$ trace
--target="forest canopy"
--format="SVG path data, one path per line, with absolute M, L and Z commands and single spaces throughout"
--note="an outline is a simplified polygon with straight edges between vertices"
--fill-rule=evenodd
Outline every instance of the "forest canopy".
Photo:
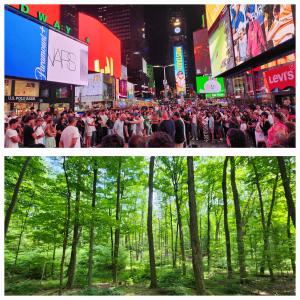
M 295 198 L 295 157 L 90 157 L 5 157 L 5 295 L 295 295 Z

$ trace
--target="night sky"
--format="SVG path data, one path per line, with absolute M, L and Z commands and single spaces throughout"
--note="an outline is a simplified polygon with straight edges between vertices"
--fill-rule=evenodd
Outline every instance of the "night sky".
M 203 5 L 161 5 L 144 5 L 145 18 L 146 26 L 145 30 L 148 41 L 149 51 L 148 50 L 149 56 L 148 63 L 155 65 L 158 64 L 162 65 L 172 63 L 174 62 L 167 61 L 168 52 L 168 8 L 173 7 L 175 8 L 179 6 L 184 8 L 187 24 L 187 34 L 189 46 L 189 66 L 191 75 L 191 79 L 195 77 L 194 59 L 193 52 L 193 32 L 201 27 L 201 16 L 205 10 Z M 161 69 L 155 69 L 154 71 L 156 86 L 159 90 L 162 88 L 163 73 Z M 78 9 L 87 13 L 90 15 L 94 15 L 96 11 L 95 9 L 95 5 L 77 5 Z M 98 8 L 101 5 L 97 5 Z

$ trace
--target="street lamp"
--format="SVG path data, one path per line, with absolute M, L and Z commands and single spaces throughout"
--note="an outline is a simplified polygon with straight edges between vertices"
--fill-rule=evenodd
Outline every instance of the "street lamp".
M 166 72 L 166 68 L 174 66 L 174 64 L 171 64 L 167 65 L 154 65 L 153 68 L 163 68 L 164 72 L 164 77 L 163 82 L 164 90 L 165 100 L 168 100 L 167 95 L 167 83 Z

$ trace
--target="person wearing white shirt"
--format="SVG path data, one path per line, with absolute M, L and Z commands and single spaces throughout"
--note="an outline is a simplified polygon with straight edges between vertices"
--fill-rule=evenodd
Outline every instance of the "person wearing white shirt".
M 78 128 L 76 126 L 77 121 L 75 117 L 71 116 L 73 117 L 69 117 L 69 124 L 63 131 L 61 135 L 59 146 L 61 148 L 79 148 L 81 147 L 80 140 L 80 136 Z
M 37 118 L 36 123 L 36 125 L 34 129 L 36 134 L 38 137 L 39 138 L 35 139 L 35 144 L 43 144 L 43 145 L 45 144 L 44 141 L 45 134 L 44 131 L 42 124 L 43 123 L 43 119 L 41 118 Z
M 19 148 L 20 137 L 19 136 L 17 130 L 16 130 L 19 124 L 17 119 L 11 119 L 9 122 L 9 126 L 6 131 L 5 136 L 5 147 L 8 148 Z
M 118 135 L 124 140 L 124 122 L 125 116 L 123 113 L 120 117 L 120 114 L 117 114 L 117 120 L 115 121 L 113 129 L 113 133 L 117 134 Z

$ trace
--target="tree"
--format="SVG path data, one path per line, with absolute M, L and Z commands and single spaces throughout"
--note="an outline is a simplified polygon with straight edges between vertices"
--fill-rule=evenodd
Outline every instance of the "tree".
M 112 268 L 113 282 L 115 283 L 117 282 L 117 278 L 118 258 L 119 251 L 120 233 L 120 211 L 121 205 L 120 207 L 121 189 L 121 167 L 122 165 L 121 160 L 121 156 L 118 161 L 118 168 L 117 185 L 117 189 L 116 210 L 116 220 L 115 239 L 114 244 L 113 261 Z
M 192 261 L 195 280 L 196 286 L 197 294 L 203 295 L 205 291 L 204 282 L 203 269 L 202 254 L 201 249 L 198 232 L 197 211 L 195 195 L 194 171 L 193 157 L 187 157 L 188 177 L 188 183 L 189 205 L 190 220 L 189 224 L 190 232 L 190 236 L 192 251 Z
M 288 208 L 289 214 L 292 220 L 294 227 L 296 227 L 295 207 L 294 200 L 293 202 L 293 197 L 291 191 L 290 185 L 290 181 L 287 175 L 287 173 L 285 161 L 283 156 L 278 156 L 277 159 L 280 172 L 283 185 Z
M 94 222 L 95 216 L 94 218 L 96 203 L 96 193 L 97 181 L 97 177 L 98 169 L 96 163 L 94 163 L 93 174 L 92 203 L 92 218 L 90 227 L 89 246 L 89 252 L 88 271 L 88 285 L 89 289 L 92 285 L 93 269 L 93 265 L 94 245 Z
M 157 288 L 156 266 L 155 265 L 155 254 L 153 236 L 152 220 L 153 202 L 153 185 L 154 169 L 154 165 L 155 157 L 151 155 L 150 159 L 149 168 L 149 174 L 148 187 L 149 191 L 148 196 L 148 206 L 147 227 L 148 239 L 149 249 L 150 271 L 151 278 L 150 287 L 151 288 Z
M 242 283 L 245 282 L 246 276 L 247 278 L 245 262 L 244 241 L 244 237 L 243 226 L 240 207 L 239 198 L 236 182 L 235 167 L 235 159 L 231 155 L 230 159 L 231 167 L 231 177 L 230 175 L 231 181 L 232 191 L 233 195 L 235 211 L 236 223 L 237 239 L 238 253 L 238 257 L 240 273 L 240 279 Z
M 67 288 L 69 289 L 73 287 L 74 280 L 76 268 L 77 248 L 78 243 L 79 239 L 79 218 L 80 202 L 81 190 L 80 188 L 82 183 L 81 180 L 81 171 L 78 165 L 77 174 L 76 190 L 75 203 L 75 213 L 74 224 L 73 233 L 72 248 L 70 262 L 69 261 L 68 275 Z
M 222 187 L 223 194 L 224 214 L 224 229 L 225 233 L 226 245 L 227 270 L 228 278 L 232 278 L 232 272 L 231 253 L 230 234 L 228 220 L 228 212 L 227 191 L 227 174 L 228 156 L 226 156 L 224 162 L 223 168 Z
M 12 214 L 14 209 L 17 202 L 19 191 L 21 185 L 27 168 L 32 158 L 31 156 L 28 156 L 25 160 L 21 169 L 15 186 L 14 191 L 12 198 L 5 215 L 5 237 L 6 237 L 8 230 L 11 217 Z

